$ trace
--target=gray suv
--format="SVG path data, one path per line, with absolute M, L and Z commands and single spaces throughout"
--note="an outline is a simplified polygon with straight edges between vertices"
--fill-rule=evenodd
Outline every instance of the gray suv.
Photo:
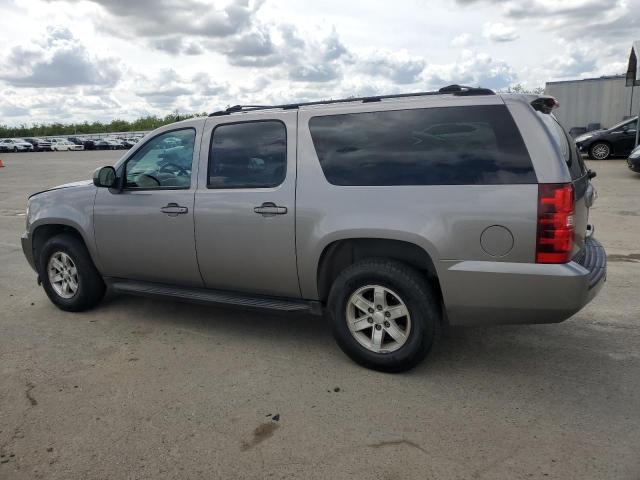
M 443 325 L 559 322 L 578 312 L 597 294 L 606 277 L 605 253 L 586 220 L 595 195 L 591 178 L 572 140 L 551 114 L 557 103 L 552 97 L 494 94 L 491 90 L 454 86 L 439 91 L 276 106 L 238 107 L 161 127 L 144 138 L 117 163 L 97 170 L 92 180 L 65 185 L 32 195 L 28 202 L 27 227 L 22 239 L 23 251 L 52 302 L 65 311 L 81 311 L 98 305 L 106 290 L 157 297 L 294 312 L 329 313 L 335 338 L 345 353 L 364 366 L 385 371 L 407 370 L 425 358 Z

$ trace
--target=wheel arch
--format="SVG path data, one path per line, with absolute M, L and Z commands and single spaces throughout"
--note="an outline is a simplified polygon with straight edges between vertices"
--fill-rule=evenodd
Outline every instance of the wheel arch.
M 39 265 L 39 258 L 43 247 L 48 240 L 53 237 L 60 234 L 65 233 L 72 235 L 81 241 L 89 253 L 89 254 L 95 266 L 96 264 L 95 259 L 92 254 L 86 240 L 81 233 L 81 231 L 77 226 L 67 223 L 55 222 L 57 223 L 45 223 L 37 225 L 33 230 L 32 237 L 32 244 L 34 263 L 37 269 Z
M 320 301 L 326 302 L 333 282 L 340 272 L 355 262 L 365 258 L 385 258 L 400 261 L 416 269 L 425 275 L 428 281 L 434 288 L 441 301 L 442 293 L 436 267 L 433 258 L 423 247 L 408 241 L 383 238 L 358 237 L 336 240 L 325 246 L 320 256 L 317 268 L 317 280 L 318 297 Z

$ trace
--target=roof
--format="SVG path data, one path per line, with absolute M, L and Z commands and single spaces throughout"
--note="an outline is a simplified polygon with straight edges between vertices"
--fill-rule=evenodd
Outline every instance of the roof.
M 554 81 L 546 82 L 546 85 L 551 85 L 572 83 L 589 82 L 601 81 L 618 80 L 625 80 L 625 74 L 619 74 L 617 75 L 611 75 L 581 79 L 566 80 L 558 81 Z
M 249 112 L 260 110 L 280 109 L 285 110 L 297 109 L 301 107 L 345 103 L 366 103 L 377 102 L 387 99 L 394 99 L 410 97 L 415 97 L 439 95 L 471 96 L 480 95 L 495 95 L 494 91 L 484 88 L 463 86 L 457 85 L 450 85 L 437 91 L 419 92 L 389 95 L 384 95 L 365 97 L 356 97 L 332 100 L 323 100 L 311 102 L 306 102 L 276 105 L 236 105 L 223 110 L 211 113 L 209 116 L 216 116 L 229 115 L 234 113 Z

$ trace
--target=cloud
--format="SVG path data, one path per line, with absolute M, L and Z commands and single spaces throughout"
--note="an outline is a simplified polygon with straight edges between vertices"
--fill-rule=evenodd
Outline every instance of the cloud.
M 224 7 L 219 9 L 212 5 L 196 0 L 89 0 L 93 3 L 100 5 L 108 15 L 116 17 L 118 24 L 127 34 L 143 37 L 165 37 L 168 31 L 175 35 L 189 35 L 207 37 L 225 37 L 239 33 L 250 25 L 252 17 L 262 4 L 262 1 L 234 0 Z
M 462 33 L 462 34 L 455 36 L 451 42 L 451 46 L 457 48 L 470 46 L 472 42 L 472 39 L 471 34 L 467 33 Z
M 289 74 L 289 78 L 296 81 L 315 82 L 325 82 L 337 79 L 340 75 L 338 69 L 330 64 L 308 64 L 304 65 L 296 65 L 291 68 Z
M 54 27 L 47 30 L 46 36 L 29 47 L 16 46 L 11 49 L 7 57 L 1 61 L 0 79 L 11 85 L 18 87 L 53 88 L 70 87 L 84 85 L 114 86 L 120 78 L 121 73 L 115 60 L 106 58 L 93 58 L 82 44 L 74 38 L 71 32 L 67 28 Z
M 414 83 L 420 80 L 420 75 L 426 66 L 426 62 L 422 57 L 412 56 L 405 51 L 393 51 L 386 50 L 382 51 L 376 51 L 368 55 L 363 59 L 358 62 L 362 71 L 373 76 L 380 76 L 389 79 L 398 84 L 409 84 Z
M 495 42 L 508 42 L 516 40 L 519 36 L 516 30 L 513 26 L 509 26 L 499 22 L 495 23 L 488 22 L 483 25 L 483 36 L 488 39 Z
M 483 53 L 476 53 L 466 49 L 456 61 L 448 64 L 434 64 L 426 66 L 423 76 L 424 81 L 432 88 L 436 88 L 455 83 L 494 89 L 499 89 L 507 87 L 517 81 L 518 77 L 514 69 L 505 61 L 493 59 L 490 55 Z

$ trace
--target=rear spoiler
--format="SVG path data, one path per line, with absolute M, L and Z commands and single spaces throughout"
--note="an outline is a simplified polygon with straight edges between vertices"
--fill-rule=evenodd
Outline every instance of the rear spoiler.
M 532 101 L 531 105 L 535 110 L 545 114 L 550 114 L 555 109 L 559 107 L 560 105 L 557 99 L 553 97 L 549 96 L 540 96 Z

